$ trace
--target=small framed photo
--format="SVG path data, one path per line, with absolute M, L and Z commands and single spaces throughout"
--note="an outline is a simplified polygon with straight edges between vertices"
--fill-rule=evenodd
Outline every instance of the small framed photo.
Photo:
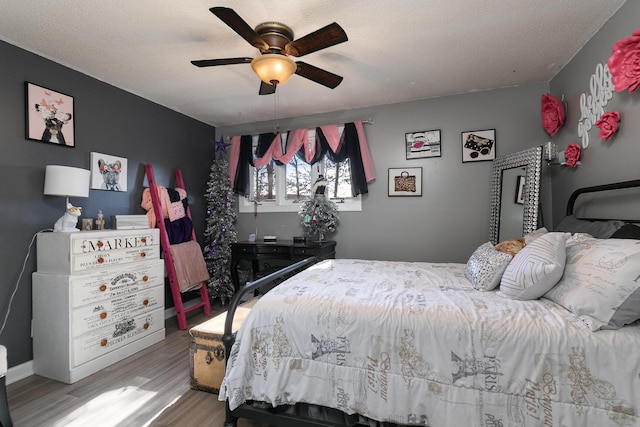
M 416 168 L 388 168 L 388 196 L 422 196 L 422 170 L 421 166 Z
M 127 159 L 106 154 L 91 152 L 91 189 L 125 192 L 127 191 Z
M 75 147 L 75 124 L 74 101 L 73 97 L 26 81 L 25 85 L 26 109 L 26 139 L 68 147 Z
M 525 190 L 525 176 L 518 176 L 517 179 L 516 186 L 515 203 L 518 204 L 524 204 Z
M 462 132 L 462 162 L 489 161 L 494 160 L 496 156 L 496 134 L 495 129 L 489 129 L 487 130 L 483 130 Z
M 431 130 L 405 133 L 406 160 L 413 159 L 435 157 L 441 157 L 441 132 L 439 128 L 435 130 Z

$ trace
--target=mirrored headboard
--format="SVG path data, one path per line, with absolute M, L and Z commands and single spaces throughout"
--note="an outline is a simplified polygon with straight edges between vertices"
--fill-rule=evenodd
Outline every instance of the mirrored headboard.
M 489 234 L 491 242 L 495 244 L 503 240 L 520 237 L 535 230 L 538 225 L 540 197 L 540 179 L 542 164 L 542 147 L 540 146 L 497 157 L 493 163 L 490 208 L 490 217 Z M 509 234 L 505 228 L 508 222 L 506 218 L 515 216 L 522 219 L 521 228 L 522 232 L 515 236 Z M 506 194 L 506 188 L 515 189 L 513 194 Z M 505 218 L 504 225 L 501 229 L 501 218 Z M 519 177 L 524 176 L 524 183 Z

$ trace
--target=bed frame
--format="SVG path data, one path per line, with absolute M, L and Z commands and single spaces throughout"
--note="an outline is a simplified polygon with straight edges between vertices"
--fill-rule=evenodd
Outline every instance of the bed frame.
M 576 201 L 579 196 L 583 194 L 625 189 L 629 188 L 640 187 L 640 179 L 638 180 L 633 180 L 615 183 L 601 185 L 581 188 L 574 191 L 570 197 L 567 204 L 566 215 L 573 215 Z M 580 218 L 583 219 L 587 219 L 597 221 L 606 221 L 614 219 L 620 220 L 626 222 L 637 222 L 638 219 L 605 218 Z
M 251 419 L 263 423 L 283 427 L 345 427 L 347 423 L 321 421 L 299 415 L 277 412 L 272 409 L 254 407 L 249 404 L 244 404 L 232 411 L 230 409 L 227 401 L 226 406 L 226 417 L 223 427 L 236 427 L 239 418 Z M 233 318 L 236 310 L 247 294 L 254 293 L 262 287 L 300 271 L 318 262 L 318 258 L 312 257 L 291 265 L 248 284 L 240 289 L 234 296 L 227 312 L 224 333 L 222 340 L 225 350 L 226 359 L 225 365 L 228 361 L 228 356 L 235 341 L 235 335 L 232 331 Z M 576 201 L 581 194 L 593 193 L 630 188 L 640 188 L 640 179 L 616 183 L 581 188 L 574 191 L 568 200 L 566 214 L 572 216 Z M 624 219 L 625 222 L 640 222 L 640 219 Z M 612 219 L 588 218 L 590 220 L 603 221 Z

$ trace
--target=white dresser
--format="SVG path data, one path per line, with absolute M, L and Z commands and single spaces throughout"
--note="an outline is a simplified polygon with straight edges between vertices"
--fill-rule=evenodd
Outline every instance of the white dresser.
M 37 237 L 37 272 L 33 273 L 33 334 L 34 370 L 36 374 L 68 383 L 73 383 L 151 345 L 164 339 L 164 264 L 160 257 L 159 229 L 122 230 L 83 231 L 74 233 L 54 232 L 39 233 Z

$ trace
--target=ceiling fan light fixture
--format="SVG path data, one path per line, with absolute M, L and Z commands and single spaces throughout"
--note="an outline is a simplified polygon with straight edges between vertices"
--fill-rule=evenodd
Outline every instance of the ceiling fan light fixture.
M 264 54 L 255 58 L 251 62 L 251 66 L 253 70 L 264 83 L 271 84 L 275 84 L 280 85 L 284 83 L 294 74 L 297 69 L 297 65 L 290 57 L 280 54 Z

